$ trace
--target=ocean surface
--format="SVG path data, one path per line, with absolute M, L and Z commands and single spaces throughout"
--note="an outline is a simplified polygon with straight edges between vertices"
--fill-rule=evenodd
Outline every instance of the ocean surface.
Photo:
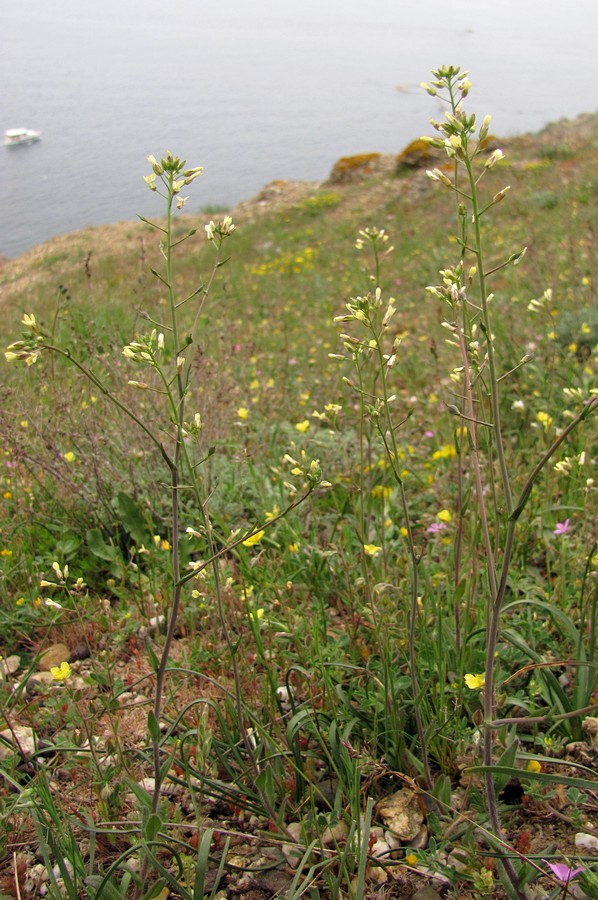
M 204 165 L 204 176 L 193 184 L 189 210 L 234 203 L 252 195 L 273 178 L 323 180 L 340 156 L 370 151 L 397 152 L 412 139 L 430 131 L 429 118 L 443 116 L 436 102 L 418 87 L 434 67 L 450 63 L 469 69 L 473 85 L 467 109 L 493 115 L 492 132 L 501 135 L 537 130 L 550 121 L 596 109 L 596 38 L 598 34 L 597 0 L 500 0 L 427 0 L 426 4 L 387 0 L 365 3 L 354 0 L 93 0 L 6 0 L 0 7 L 0 132 L 19 126 L 42 131 L 41 142 L 21 148 L 0 147 L 0 256 L 14 256 L 56 235 L 87 227 L 156 213 L 160 207 L 141 179 L 149 170 L 145 157 L 171 150 L 192 165 Z

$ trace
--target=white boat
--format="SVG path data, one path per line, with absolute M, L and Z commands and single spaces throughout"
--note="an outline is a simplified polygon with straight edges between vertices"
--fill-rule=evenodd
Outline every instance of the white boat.
M 41 139 L 41 132 L 29 129 L 18 128 L 7 130 L 4 135 L 4 142 L 5 146 L 17 146 L 31 144 Z

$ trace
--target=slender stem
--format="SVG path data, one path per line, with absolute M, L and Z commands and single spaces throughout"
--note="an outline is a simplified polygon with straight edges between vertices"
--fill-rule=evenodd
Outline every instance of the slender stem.
M 490 396 L 492 411 L 492 421 L 494 428 L 494 446 L 500 469 L 503 489 L 507 511 L 510 516 L 512 509 L 512 494 L 506 458 L 503 443 L 500 408 L 500 403 L 493 338 L 488 307 L 488 298 L 484 265 L 483 245 L 478 202 L 478 197 L 472 161 L 465 151 L 465 165 L 471 190 L 471 205 L 475 236 L 474 252 L 476 259 L 480 289 L 480 298 L 485 336 L 489 370 Z
M 405 485 L 398 468 L 399 453 L 396 438 L 396 428 L 393 423 L 389 408 L 389 394 L 386 376 L 387 366 L 382 347 L 382 334 L 377 334 L 374 327 L 370 325 L 376 344 L 376 351 L 381 379 L 385 426 L 383 430 L 377 418 L 376 422 L 398 485 L 404 521 L 407 532 L 407 540 L 410 564 L 411 590 L 409 629 L 409 664 L 414 704 L 414 715 L 417 729 L 425 780 L 428 791 L 433 790 L 433 781 L 427 749 L 427 744 L 420 705 L 420 693 L 417 675 L 416 644 L 417 623 L 419 612 L 418 606 L 419 594 L 419 557 L 416 551 Z
M 105 397 L 133 421 L 134 421 L 150 440 L 160 451 L 167 464 L 170 465 L 171 460 L 159 438 L 155 435 L 137 414 L 122 402 L 118 398 L 113 392 L 108 389 L 98 376 L 90 369 L 74 357 L 70 352 L 49 344 L 43 343 L 42 348 L 62 356 L 74 365 L 99 390 L 103 393 Z
M 484 715 L 483 744 L 484 766 L 493 767 L 493 729 L 487 724 L 494 716 L 495 705 L 494 692 L 494 682 L 495 654 L 499 623 L 500 603 L 492 543 L 484 498 L 484 493 L 477 439 L 477 430 L 474 423 L 471 436 L 471 456 L 474 473 L 479 511 L 487 561 L 486 569 L 490 594 L 486 615 L 486 661 L 483 696 Z M 484 773 L 485 789 L 485 800 L 492 828 L 498 836 L 502 832 L 493 774 L 490 768 Z M 463 333 L 459 326 L 455 326 L 463 361 L 463 372 L 465 383 L 465 398 L 470 417 L 473 417 L 474 407 L 468 354 Z M 519 894 L 519 879 L 511 861 L 507 859 L 502 859 L 502 864 L 513 887 Z

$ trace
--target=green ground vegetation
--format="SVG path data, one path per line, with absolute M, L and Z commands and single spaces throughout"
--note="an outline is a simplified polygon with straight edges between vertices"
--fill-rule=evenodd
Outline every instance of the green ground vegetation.
M 0 682 L 3 741 L 0 860 L 5 885 L 23 890 L 37 852 L 51 896 L 222 896 L 239 872 L 238 842 L 264 848 L 246 865 L 252 873 L 275 869 L 282 844 L 299 854 L 277 897 L 405 896 L 397 887 L 428 875 L 444 878 L 451 896 L 531 896 L 541 874 L 547 896 L 561 896 L 558 880 L 547 881 L 545 861 L 579 860 L 591 896 L 592 865 L 573 845 L 574 833 L 596 829 L 591 723 L 596 713 L 596 421 L 591 412 L 596 385 L 598 121 L 588 118 L 499 143 L 505 157 L 479 156 L 480 192 L 489 200 L 510 185 L 481 222 L 492 337 L 480 306 L 473 227 L 458 206 L 464 199 L 422 170 L 370 173 L 359 181 L 324 186 L 273 210 L 249 206 L 224 244 L 209 294 L 204 295 L 215 254 L 201 214 L 172 219 L 172 270 L 166 278 L 156 229 L 142 223 L 94 229 L 50 243 L 0 269 L 6 341 L 32 338 L 31 322 L 61 354 L 43 352 L 33 365 L 4 364 L 0 408 L 0 643 L 3 660 L 18 656 L 18 669 Z M 122 349 L 168 320 L 170 278 L 180 299 L 200 293 L 178 310 L 178 346 L 166 329 L 164 365 L 186 355 L 185 420 L 166 410 L 159 374 Z M 419 845 L 401 837 L 379 858 L 372 853 L 381 827 L 380 801 L 400 789 L 414 794 L 422 811 Z M 160 450 L 119 404 L 158 434 L 168 452 L 194 445 L 198 495 L 181 482 L 174 535 L 172 493 Z M 492 586 L 488 552 L 496 574 L 509 553 L 492 659 L 487 658 Z M 168 648 L 163 698 L 155 716 L 155 686 L 178 583 L 181 604 Z M 46 680 L 35 680 L 42 653 L 62 643 L 69 651 Z M 20 727 L 32 727 L 36 748 L 30 753 L 15 751 L 11 736 Z M 454 286 L 472 295 L 463 319 L 455 306 Z M 445 154 L 435 171 L 452 181 L 456 159 Z M 536 823 L 558 818 L 561 830 L 556 841 Z M 518 497 L 527 500 L 510 532 Z

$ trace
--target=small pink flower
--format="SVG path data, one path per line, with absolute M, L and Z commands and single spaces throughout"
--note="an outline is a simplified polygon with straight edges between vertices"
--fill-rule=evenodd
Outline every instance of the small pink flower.
M 427 533 L 435 534 L 443 530 L 448 526 L 443 522 L 434 522 L 426 529 Z
M 569 533 L 570 529 L 570 520 L 568 517 L 563 523 L 559 522 L 557 523 L 556 527 L 553 532 L 557 536 L 564 535 Z
M 584 871 L 582 867 L 578 867 L 574 869 L 565 864 L 555 864 L 543 859 L 542 861 L 549 867 L 555 877 L 560 881 L 564 883 L 568 883 L 580 873 Z

